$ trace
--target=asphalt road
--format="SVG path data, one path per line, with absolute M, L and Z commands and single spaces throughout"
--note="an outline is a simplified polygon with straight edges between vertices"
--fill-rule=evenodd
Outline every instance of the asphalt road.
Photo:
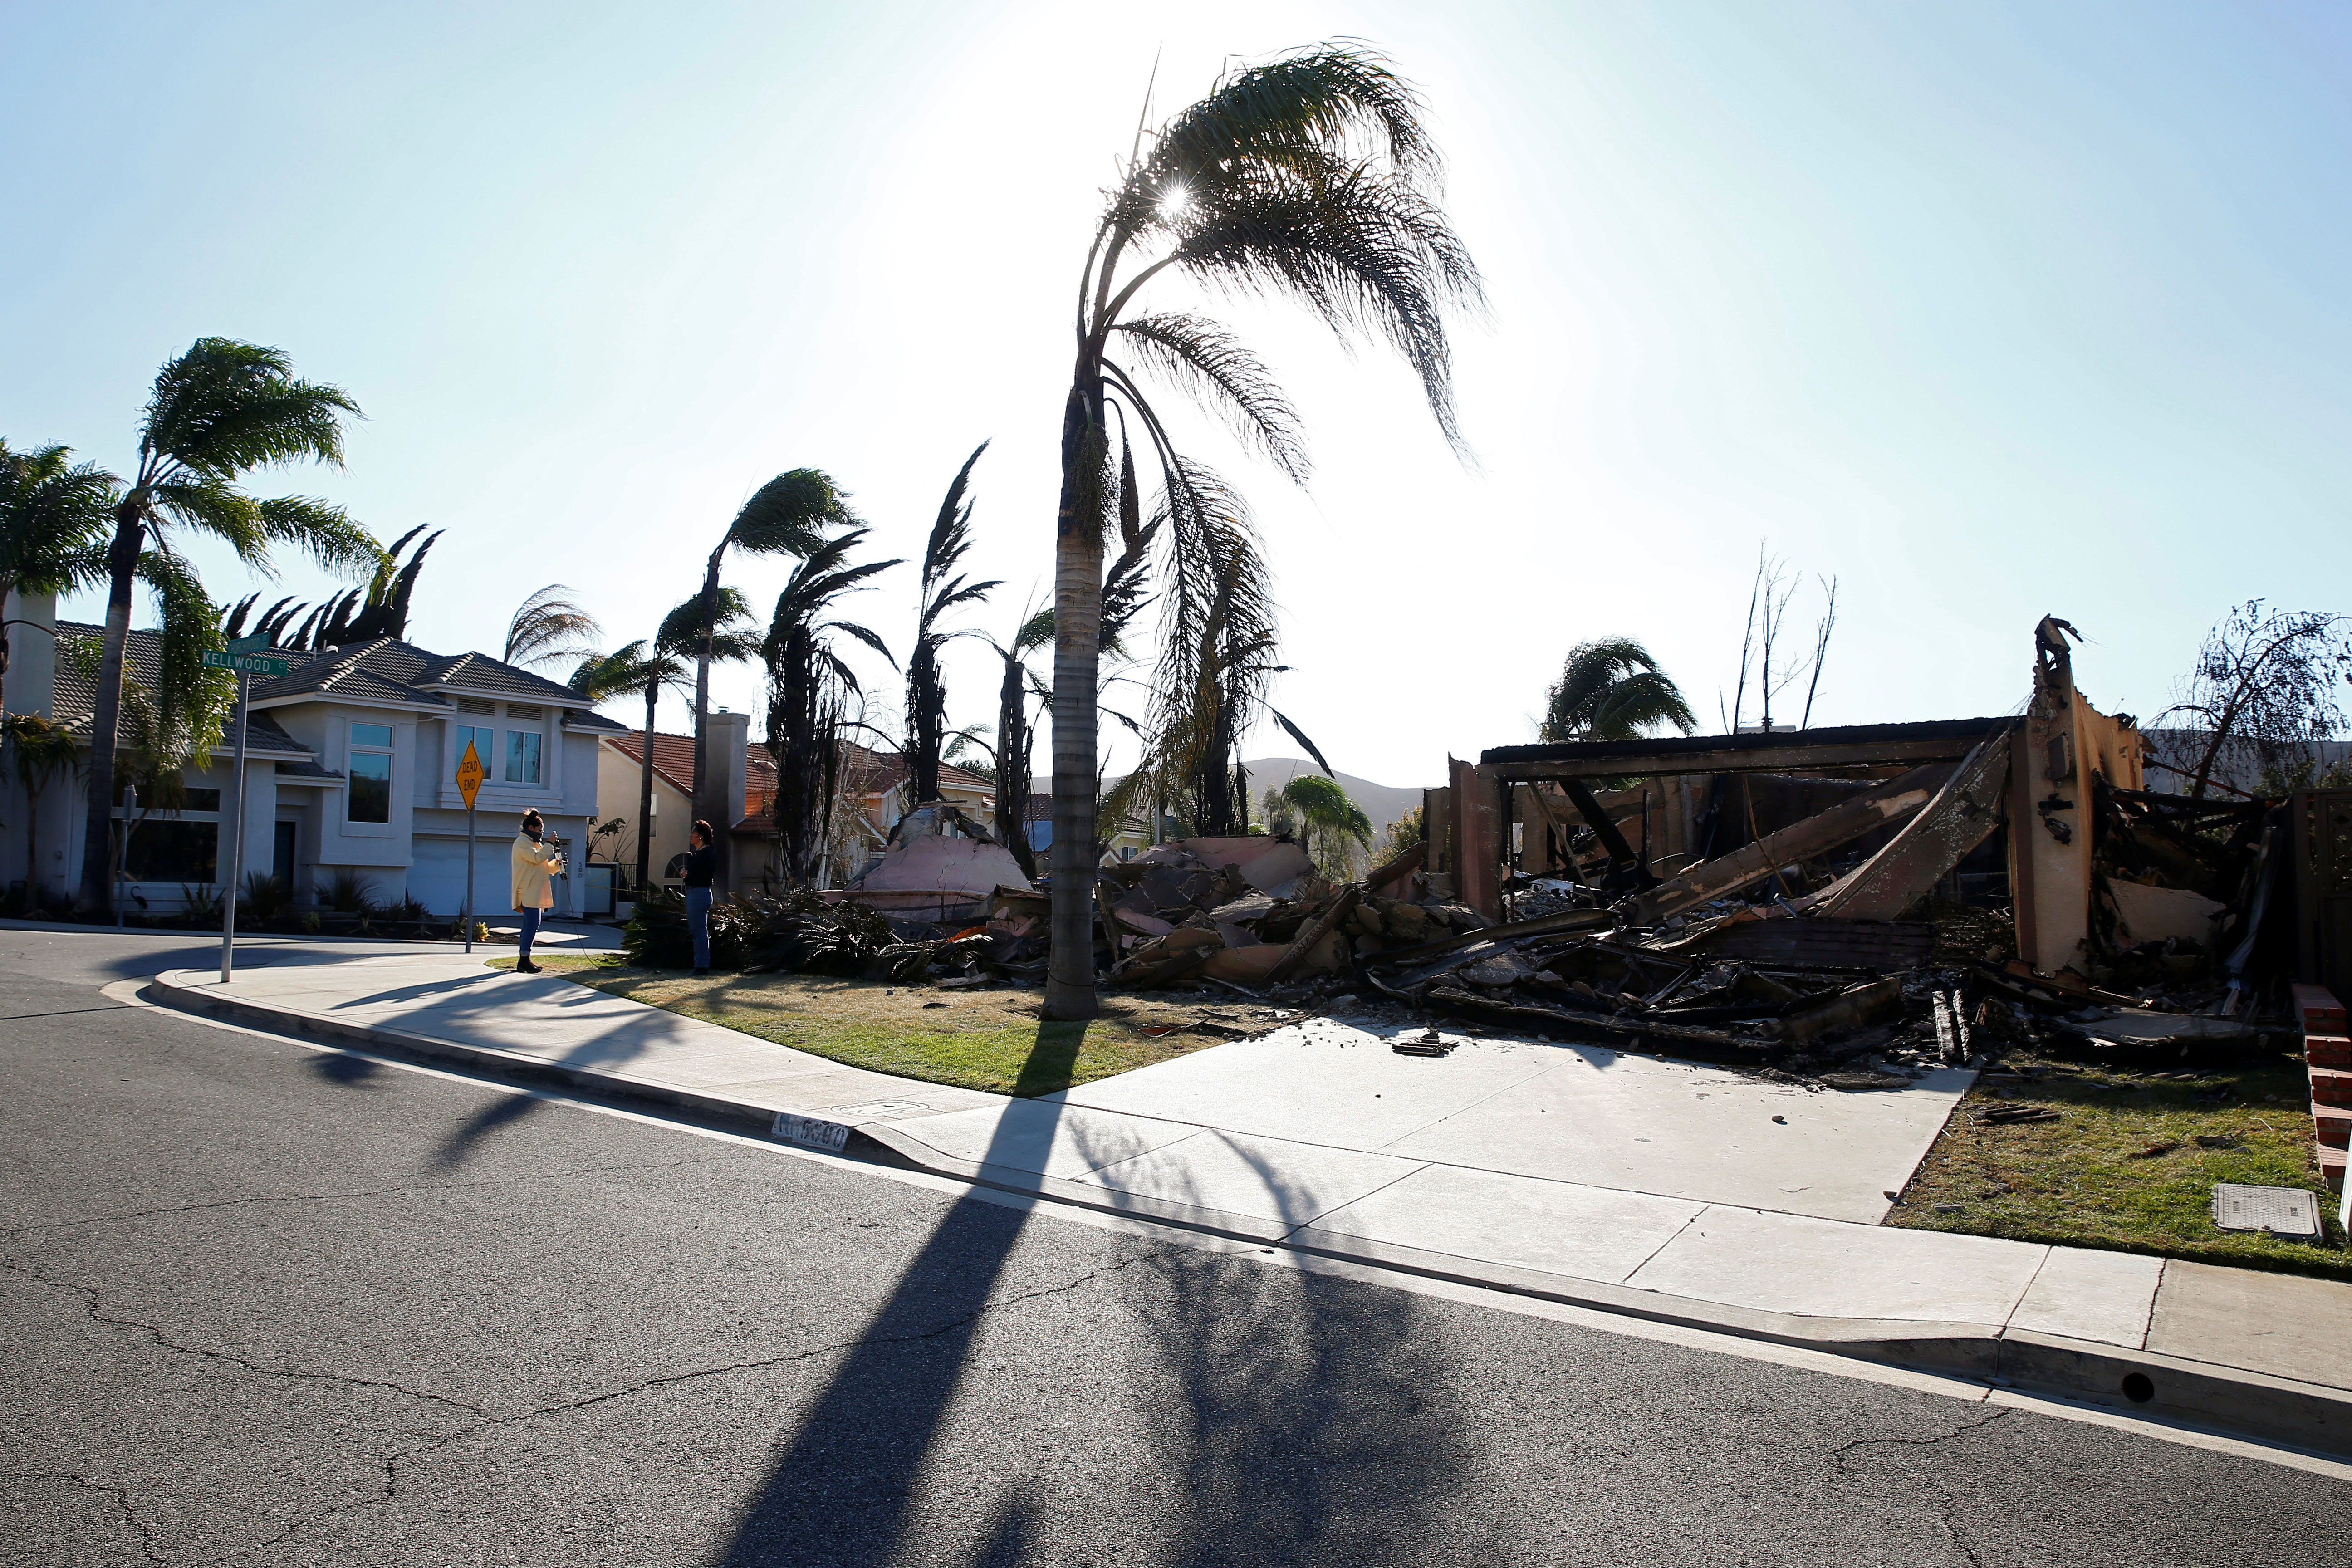
M 0 1563 L 14 1564 L 2194 1564 L 2352 1563 L 2352 1483 L 2123 1431 L 1573 1325 L 1008 1206 L 679 1129 L 226 1030 L 101 998 L 105 982 L 205 960 L 195 943 L 0 930 Z M 317 956 L 289 943 L 256 959 Z

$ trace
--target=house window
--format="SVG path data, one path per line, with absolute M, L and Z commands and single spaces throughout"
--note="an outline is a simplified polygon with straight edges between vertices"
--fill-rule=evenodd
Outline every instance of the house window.
M 487 777 L 494 766 L 497 756 L 495 731 L 488 727 L 457 725 L 453 727 L 450 767 L 453 779 L 457 768 L 462 762 L 468 745 L 472 746 Z
M 132 882 L 207 884 L 215 880 L 219 826 L 214 823 L 152 817 L 133 828 L 124 853 L 124 876 Z
M 353 824 L 389 824 L 390 818 L 393 727 L 385 725 L 355 722 L 351 725 L 348 766 L 347 820 Z
M 511 784 L 536 784 L 541 783 L 541 734 L 536 731 L 509 731 L 505 780 Z

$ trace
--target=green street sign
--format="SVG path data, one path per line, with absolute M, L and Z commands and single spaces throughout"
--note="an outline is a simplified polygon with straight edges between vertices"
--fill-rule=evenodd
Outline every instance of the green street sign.
M 208 650 L 203 654 L 203 664 L 207 668 L 236 671 L 246 674 L 273 677 L 285 676 L 290 668 L 290 659 L 265 655 L 224 652 Z
M 226 647 L 230 654 L 250 654 L 267 650 L 270 646 L 270 640 L 267 636 L 256 635 L 229 640 Z

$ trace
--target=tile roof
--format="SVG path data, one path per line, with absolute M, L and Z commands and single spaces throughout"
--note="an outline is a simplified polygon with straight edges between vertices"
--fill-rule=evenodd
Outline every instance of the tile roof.
M 86 745 L 90 734 L 97 686 L 96 653 L 102 642 L 103 627 L 94 624 L 58 622 L 52 702 L 52 716 Z M 248 715 L 247 754 L 310 759 L 315 755 L 265 712 L 253 712 Z M 131 628 L 126 636 L 125 665 L 128 677 L 152 689 L 160 672 L 160 634 L 152 629 Z
M 458 692 L 509 699 L 529 699 L 563 707 L 585 700 L 566 686 L 478 653 L 440 656 L 396 638 L 385 637 L 311 653 L 276 649 L 270 651 L 293 662 L 287 676 L 256 683 L 253 692 L 256 700 L 280 700 L 308 695 L 332 695 L 445 709 L 452 704 L 431 688 L 446 687 Z
M 654 737 L 654 772 L 674 789 L 690 797 L 694 791 L 693 737 L 656 731 Z M 767 747 L 755 743 L 746 747 L 746 794 L 751 800 L 761 801 L 772 797 L 776 787 L 776 769 Z M 605 737 L 607 742 L 631 762 L 642 762 L 642 730 L 625 730 Z

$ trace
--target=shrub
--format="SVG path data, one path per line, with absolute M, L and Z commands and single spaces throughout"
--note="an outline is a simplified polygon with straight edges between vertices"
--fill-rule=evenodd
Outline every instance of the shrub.
M 238 918 L 241 924 L 255 927 L 265 926 L 283 918 L 290 909 L 290 895 L 286 884 L 274 875 L 257 871 L 247 874 L 244 890 L 239 900 Z
M 366 916 L 378 910 L 373 880 L 353 868 L 340 868 L 333 872 L 328 883 L 318 890 L 320 897 L 333 912 Z
M 202 927 L 217 927 L 221 924 L 225 901 L 223 891 L 212 884 L 181 884 L 184 917 L 190 922 Z

